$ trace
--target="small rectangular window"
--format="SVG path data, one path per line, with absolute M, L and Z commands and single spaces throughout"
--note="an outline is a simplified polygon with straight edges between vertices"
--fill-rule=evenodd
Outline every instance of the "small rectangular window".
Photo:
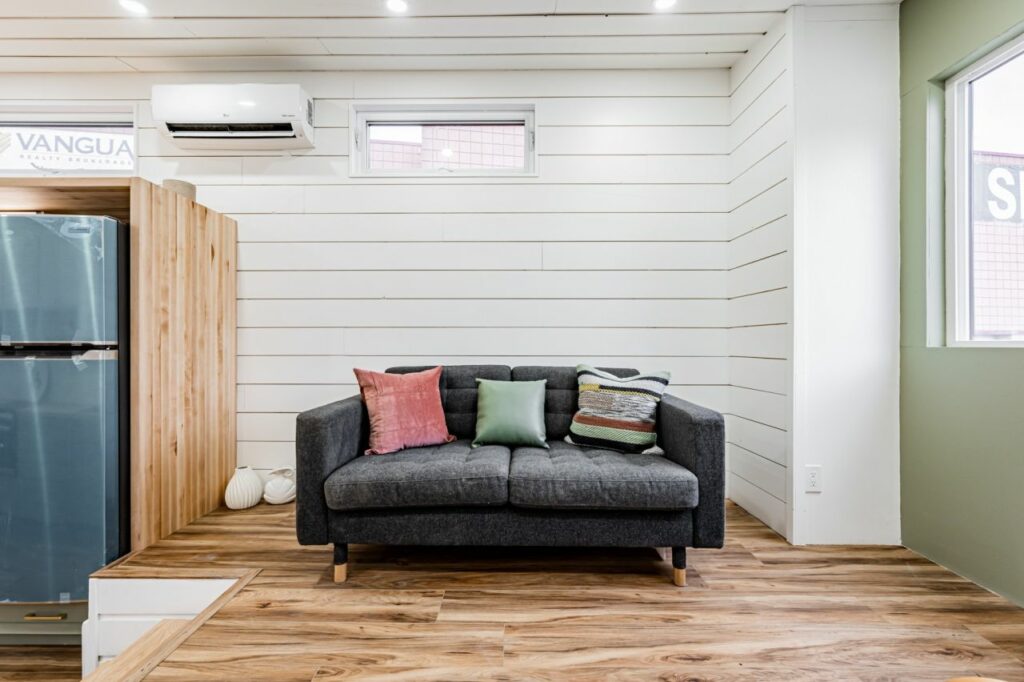
M 490 175 L 503 176 L 532 174 L 534 170 L 534 141 L 533 108 L 491 106 L 478 108 L 440 109 L 406 107 L 399 108 L 361 107 L 355 107 L 353 175 Z
M 50 108 L 42 111 L 17 106 L 0 110 L 0 175 L 14 176 L 23 175 L 133 175 L 136 167 L 136 139 L 132 112 L 79 111 L 72 108 Z
M 989 56 L 947 81 L 947 345 L 1024 345 L 1024 125 L 1024 58 L 1024 43 L 1018 42 Z

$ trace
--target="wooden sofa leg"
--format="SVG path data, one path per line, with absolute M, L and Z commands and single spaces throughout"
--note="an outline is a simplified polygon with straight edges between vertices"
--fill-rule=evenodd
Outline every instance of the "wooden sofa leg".
M 348 575 L 347 571 L 348 567 L 348 549 L 347 544 L 334 544 L 333 579 L 334 583 L 342 583 L 346 582 Z
M 673 583 L 679 587 L 686 587 L 686 547 L 672 547 L 672 554 L 673 576 Z

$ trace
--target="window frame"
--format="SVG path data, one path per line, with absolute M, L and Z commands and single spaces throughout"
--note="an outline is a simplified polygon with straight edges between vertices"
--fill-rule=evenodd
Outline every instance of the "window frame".
M 535 104 L 390 104 L 386 105 L 354 103 L 351 108 L 351 172 L 352 177 L 382 178 L 477 177 L 537 177 Z M 520 170 L 502 168 L 488 169 L 371 169 L 367 142 L 369 126 L 377 122 L 419 124 L 437 124 L 442 123 L 487 125 L 497 122 L 521 122 L 525 129 L 524 169 Z
M 23 177 L 136 177 L 140 172 L 138 110 L 137 104 L 101 104 L 72 101 L 39 102 L 29 101 L 8 101 L 0 105 L 0 127 L 43 127 L 65 125 L 84 128 L 95 127 L 123 127 L 131 129 L 134 155 L 132 168 L 126 170 L 104 169 L 79 169 L 50 172 L 38 170 L 0 168 L 0 178 Z
M 971 273 L 972 185 L 971 171 L 972 157 L 971 137 L 973 121 L 968 94 L 971 83 L 1018 57 L 1024 58 L 1024 35 L 974 61 L 959 72 L 948 78 L 945 83 L 945 195 L 946 199 L 945 238 L 945 347 L 998 348 L 1024 348 L 1024 340 L 971 339 L 971 288 L 973 284 Z

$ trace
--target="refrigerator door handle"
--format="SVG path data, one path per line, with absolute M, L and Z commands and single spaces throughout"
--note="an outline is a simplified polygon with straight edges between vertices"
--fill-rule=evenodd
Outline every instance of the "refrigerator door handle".
M 79 355 L 75 356 L 85 360 L 118 360 L 118 350 L 90 350 Z

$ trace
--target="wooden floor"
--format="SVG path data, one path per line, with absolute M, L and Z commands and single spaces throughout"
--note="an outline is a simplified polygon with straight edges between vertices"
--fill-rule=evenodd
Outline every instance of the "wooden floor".
M 149 680 L 340 680 L 344 679 L 533 680 L 659 679 L 664 680 L 943 680 L 969 674 L 1024 681 L 1024 611 L 903 548 L 793 547 L 736 506 L 730 505 L 726 549 L 690 551 L 689 587 L 671 585 L 671 567 L 656 550 L 522 550 L 353 547 L 347 584 L 331 583 L 329 547 L 299 547 L 294 539 L 292 506 L 261 506 L 245 512 L 219 511 L 205 517 L 112 570 L 119 576 L 211 574 L 261 568 L 252 581 L 150 673 Z
M 0 646 L 0 681 L 68 682 L 79 680 L 81 676 L 81 648 L 76 646 Z

